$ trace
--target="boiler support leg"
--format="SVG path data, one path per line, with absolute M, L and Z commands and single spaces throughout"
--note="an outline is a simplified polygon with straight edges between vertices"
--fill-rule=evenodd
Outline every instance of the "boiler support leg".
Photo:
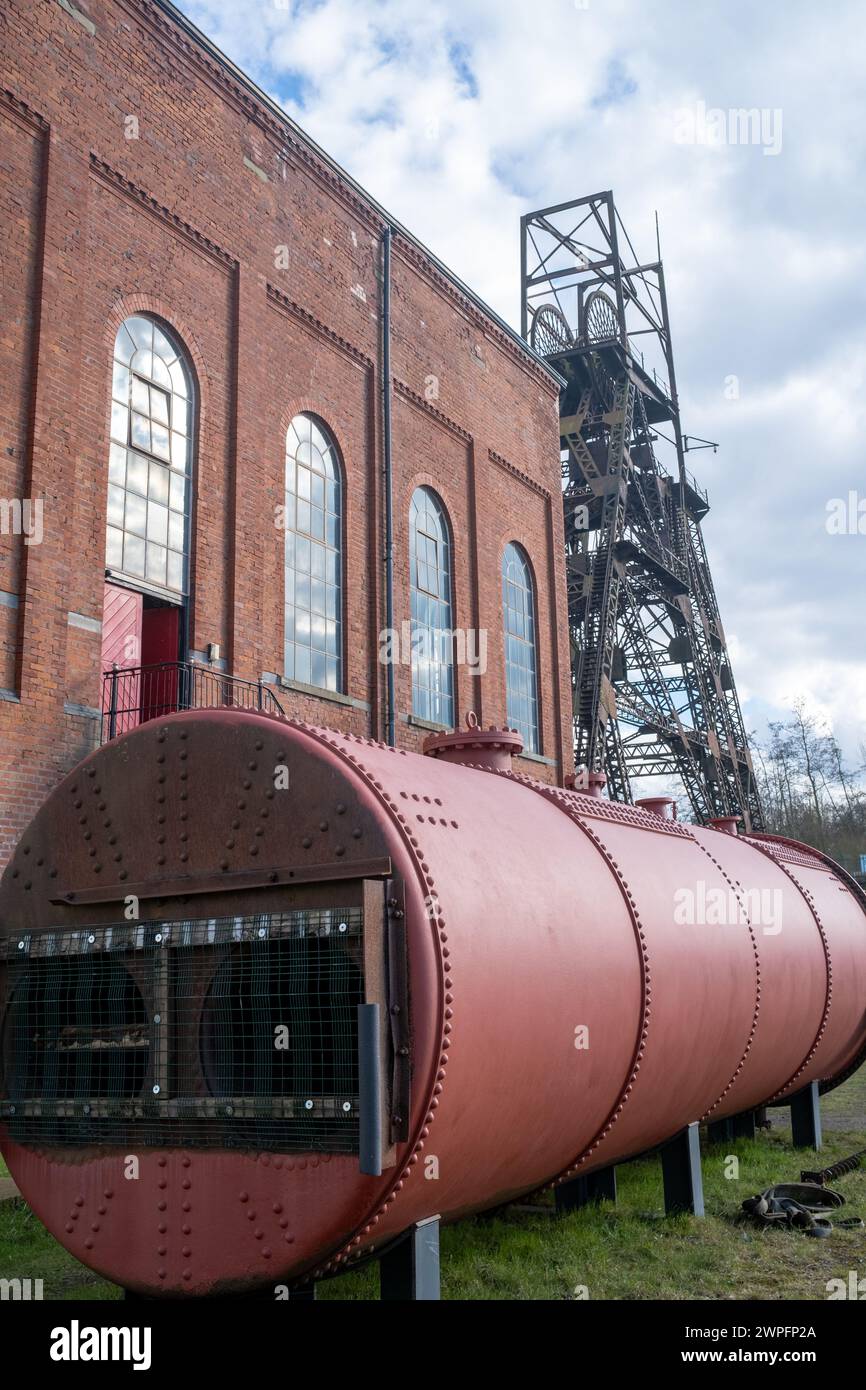
M 666 1213 L 688 1212 L 696 1216 L 704 1217 L 704 1208 L 699 1140 L 699 1127 L 697 1123 L 691 1123 L 661 1149 L 665 1208 Z
M 817 1081 L 813 1081 L 810 1085 L 793 1097 L 790 1102 L 793 1143 L 795 1147 L 820 1150 L 822 1143 L 819 1090 Z
M 756 1135 L 756 1112 L 752 1110 L 747 1110 L 732 1117 L 733 1129 L 733 1137 L 738 1138 L 754 1139 Z
M 393 1247 L 384 1253 L 380 1259 L 380 1296 L 382 1300 L 419 1301 L 438 1301 L 440 1297 L 439 1217 L 431 1217 L 412 1226 Z
M 712 1122 L 707 1125 L 707 1139 L 710 1144 L 727 1143 L 733 1140 L 734 1136 L 733 1117 L 730 1117 Z
M 588 1205 L 606 1200 L 616 1203 L 616 1165 L 611 1166 L 585 1176 L 577 1177 L 559 1185 L 554 1188 L 556 1212 L 563 1213 L 576 1210 Z
M 756 1112 L 752 1110 L 746 1110 L 733 1116 L 710 1123 L 707 1127 L 707 1135 L 709 1143 L 726 1143 L 738 1138 L 754 1139 L 756 1134 Z

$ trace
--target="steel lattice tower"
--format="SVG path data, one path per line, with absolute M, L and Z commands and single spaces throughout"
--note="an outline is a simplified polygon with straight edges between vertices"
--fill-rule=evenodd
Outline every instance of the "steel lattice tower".
M 522 333 L 563 377 L 560 405 L 568 604 L 572 653 L 573 721 L 577 764 L 606 774 L 609 793 L 614 799 L 631 799 L 631 782 L 641 776 L 678 776 L 698 820 L 739 814 L 747 829 L 761 829 L 762 817 L 745 731 L 701 530 L 709 502 L 684 465 L 689 442 L 681 430 L 662 261 L 640 264 L 608 191 L 525 215 L 521 222 Z M 670 469 L 660 460 L 667 449 Z

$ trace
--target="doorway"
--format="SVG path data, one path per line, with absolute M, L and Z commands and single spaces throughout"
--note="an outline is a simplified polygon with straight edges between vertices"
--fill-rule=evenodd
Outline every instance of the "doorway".
M 161 598 L 113 583 L 105 582 L 102 639 L 103 714 L 109 721 L 108 737 L 127 731 L 147 720 L 179 709 L 183 687 L 181 677 L 185 638 L 184 608 Z

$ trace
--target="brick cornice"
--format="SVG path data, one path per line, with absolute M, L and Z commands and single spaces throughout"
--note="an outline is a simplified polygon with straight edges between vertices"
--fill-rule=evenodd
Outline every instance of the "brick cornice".
M 393 386 L 396 393 L 427 414 L 443 427 L 468 444 L 472 444 L 472 435 L 443 412 L 417 393 L 406 383 L 395 377 L 393 381 Z
M 372 359 L 311 313 L 268 282 L 267 287 L 267 299 L 271 306 L 297 320 L 312 333 L 328 342 L 359 365 L 371 369 L 374 364 Z
M 8 89 L 2 88 L 0 92 L 0 106 L 20 124 L 32 132 L 43 134 L 47 133 L 49 129 L 49 122 L 25 102 Z
M 110 166 L 91 150 L 90 157 L 91 176 L 105 186 L 123 195 L 137 203 L 152 215 L 171 226 L 173 230 L 228 271 L 233 273 L 238 267 L 238 262 L 231 254 L 135 184 L 124 175 Z
M 552 497 L 551 492 L 494 450 L 488 449 L 488 458 L 501 468 L 550 503 Z

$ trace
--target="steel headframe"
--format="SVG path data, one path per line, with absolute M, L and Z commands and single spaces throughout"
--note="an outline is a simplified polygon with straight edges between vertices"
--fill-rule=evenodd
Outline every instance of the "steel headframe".
M 606 774 L 611 797 L 631 800 L 631 781 L 644 776 L 678 776 L 698 821 L 729 814 L 742 816 L 746 829 L 761 829 L 761 810 L 741 712 L 701 529 L 710 504 L 686 468 L 662 257 L 642 263 L 617 212 L 611 191 L 605 191 L 529 213 L 521 219 L 521 329 L 525 338 L 556 367 L 565 380 L 560 399 L 564 519 L 572 661 L 575 754 L 579 764 Z M 670 468 L 659 457 L 659 440 L 667 444 Z

